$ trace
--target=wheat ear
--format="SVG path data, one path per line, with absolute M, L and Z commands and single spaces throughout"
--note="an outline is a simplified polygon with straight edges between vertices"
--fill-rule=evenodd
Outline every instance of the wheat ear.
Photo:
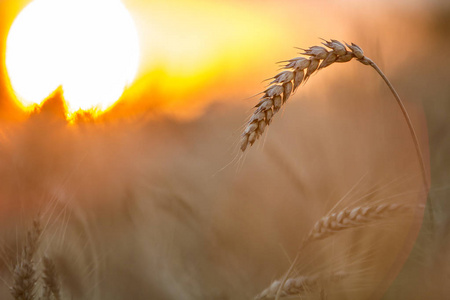
M 364 52 L 360 47 L 353 43 L 351 45 L 342 43 L 333 39 L 329 41 L 324 40 L 323 44 L 326 48 L 319 46 L 313 46 L 308 49 L 302 49 L 304 57 L 299 57 L 280 62 L 285 64 L 283 67 L 284 71 L 274 76 L 267 89 L 262 92 L 262 96 L 245 128 L 240 141 L 240 148 L 243 152 L 256 141 L 263 133 L 265 129 L 271 122 L 274 115 L 296 90 L 301 84 L 306 82 L 312 74 L 337 62 L 343 63 L 348 62 L 355 58 L 363 64 L 373 67 L 389 87 L 397 102 L 400 108 L 413 140 L 417 156 L 421 169 L 423 184 L 427 192 L 429 185 L 422 152 L 419 143 L 417 135 L 408 113 L 399 96 L 390 82 L 378 66 L 370 59 L 364 56 Z
M 44 285 L 43 295 L 43 299 L 47 300 L 51 300 L 53 299 L 57 300 L 61 300 L 60 290 L 60 286 L 56 269 L 54 262 L 48 256 L 44 256 L 43 260 L 43 264 L 44 268 L 42 277 Z
M 21 256 L 13 271 L 13 284 L 10 288 L 10 291 L 15 300 L 34 300 L 36 291 L 35 290 L 37 279 L 34 258 L 39 246 L 41 232 L 42 232 L 39 219 L 38 219 L 33 222 L 33 227 L 27 234 L 27 240 L 22 250 Z
M 381 205 L 361 206 L 353 208 L 348 208 L 336 213 L 331 213 L 323 217 L 317 221 L 308 235 L 302 242 L 290 267 L 283 277 L 277 291 L 275 299 L 278 300 L 282 293 L 284 286 L 297 263 L 303 249 L 311 242 L 325 238 L 335 233 L 349 229 L 364 226 L 379 220 L 386 219 L 391 215 L 401 213 L 407 210 L 409 207 L 402 204 L 379 204 Z
M 404 212 L 407 208 L 407 206 L 399 204 L 382 204 L 375 206 L 362 206 L 351 209 L 349 208 L 343 210 L 338 213 L 332 213 L 322 218 L 316 222 L 313 228 L 307 237 L 304 243 L 325 238 L 332 234 L 346 229 L 359 227 L 378 220 L 384 219 L 390 215 L 388 214 Z
M 341 272 L 323 276 L 316 275 L 312 276 L 303 276 L 295 277 L 287 279 L 281 290 L 280 294 L 282 297 L 293 296 L 300 296 L 304 293 L 319 289 L 322 282 L 327 281 L 335 281 L 339 280 L 345 276 L 345 274 Z M 254 298 L 255 300 L 268 299 L 272 299 L 276 297 L 276 294 L 281 285 L 281 280 L 276 280 L 266 289 L 260 294 Z

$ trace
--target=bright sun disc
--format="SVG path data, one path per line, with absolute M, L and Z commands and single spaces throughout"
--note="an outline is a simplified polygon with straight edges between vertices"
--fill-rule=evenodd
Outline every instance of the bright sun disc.
M 138 36 L 132 18 L 120 0 L 35 0 L 24 9 L 15 20 L 8 34 L 6 52 L 6 66 L 12 87 L 23 106 L 28 107 L 41 104 L 52 92 L 62 85 L 66 102 L 69 112 L 94 109 L 98 111 L 104 111 L 114 104 L 121 96 L 125 87 L 131 83 L 137 71 L 139 60 L 139 49 Z

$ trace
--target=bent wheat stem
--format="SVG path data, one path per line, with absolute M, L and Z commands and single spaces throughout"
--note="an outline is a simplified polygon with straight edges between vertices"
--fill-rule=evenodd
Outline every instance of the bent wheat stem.
M 417 157 L 420 164 L 423 183 L 426 193 L 430 186 L 426 174 L 426 169 L 425 164 L 423 159 L 423 155 L 420 147 L 418 138 L 413 126 L 409 115 L 404 105 L 395 89 L 388 79 L 377 65 L 370 59 L 366 58 L 368 61 L 370 66 L 373 67 L 382 78 L 385 82 L 391 91 L 398 104 L 409 129 L 415 148 Z

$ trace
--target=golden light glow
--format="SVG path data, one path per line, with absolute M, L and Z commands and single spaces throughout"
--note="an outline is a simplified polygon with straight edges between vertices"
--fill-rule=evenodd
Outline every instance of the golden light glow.
M 230 1 L 190 0 L 158 0 L 154 1 L 136 0 L 127 0 L 127 6 L 132 12 L 139 30 L 142 53 L 140 71 L 135 83 L 128 89 L 121 102 L 121 113 L 128 114 L 138 110 L 158 110 L 180 118 L 191 118 L 201 114 L 204 108 L 213 101 L 222 100 L 241 99 L 243 95 L 250 95 L 259 87 L 260 79 L 253 74 L 261 74 L 261 68 L 273 69 L 270 63 L 291 54 L 293 50 L 282 43 L 286 39 L 283 14 L 274 14 L 272 9 L 266 10 L 251 3 Z M 267 60 L 270 64 L 260 64 Z M 280 53 L 286 52 L 286 56 Z
M 15 20 L 8 35 L 6 53 L 6 66 L 12 87 L 18 99 L 25 108 L 40 104 L 59 86 L 63 87 L 66 104 L 69 111 L 88 110 L 105 111 L 119 99 L 127 85 L 132 82 L 137 72 L 139 60 L 139 50 L 138 35 L 131 16 L 119 0 L 35 0 L 24 9 Z

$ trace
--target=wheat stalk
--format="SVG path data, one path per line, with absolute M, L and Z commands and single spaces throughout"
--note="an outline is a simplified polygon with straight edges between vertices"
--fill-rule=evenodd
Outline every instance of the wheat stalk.
M 361 206 L 353 208 L 346 208 L 339 212 L 335 213 L 330 213 L 318 220 L 315 224 L 310 232 L 301 244 L 293 261 L 290 267 L 279 284 L 275 299 L 278 300 L 283 294 L 283 289 L 288 280 L 289 277 L 297 263 L 303 249 L 311 242 L 325 238 L 335 233 L 349 229 L 361 227 L 380 220 L 387 219 L 390 215 L 405 212 L 409 207 L 403 204 L 382 204 L 378 205 L 373 205 Z
M 41 232 L 42 232 L 39 219 L 33 220 L 33 227 L 27 234 L 27 240 L 22 250 L 21 256 L 13 271 L 13 284 L 10 288 L 12 296 L 17 300 L 34 300 L 36 291 L 35 290 L 37 279 L 34 258 L 39 246 Z
M 43 264 L 44 268 L 42 277 L 44 285 L 43 297 L 42 298 L 46 300 L 53 300 L 51 299 L 59 300 L 61 299 L 60 290 L 60 286 L 56 269 L 54 262 L 48 256 L 44 256 L 43 260 Z
M 14 284 L 10 287 L 10 291 L 15 300 L 33 300 L 35 297 L 35 287 L 37 282 L 35 266 L 33 261 L 23 259 L 18 263 L 17 263 L 13 273 L 13 278 Z
M 395 204 L 382 204 L 375 206 L 361 206 L 351 209 L 347 208 L 337 213 L 332 213 L 324 217 L 317 221 L 305 241 L 306 242 L 322 239 L 332 234 L 346 229 L 360 227 L 377 220 L 384 219 L 390 214 L 404 211 L 407 207 L 405 205 Z
M 303 276 L 295 277 L 287 279 L 282 288 L 280 280 L 276 280 L 266 289 L 253 299 L 257 300 L 266 299 L 271 299 L 275 298 L 278 291 L 281 287 L 280 295 L 283 297 L 294 296 L 300 296 L 308 292 L 314 291 L 319 289 L 322 282 L 327 281 L 335 281 L 339 280 L 346 275 L 340 272 L 324 276 L 315 275 L 311 276 Z
M 390 82 L 377 65 L 370 59 L 364 56 L 363 50 L 356 44 L 345 44 L 333 39 L 329 41 L 324 40 L 323 44 L 326 48 L 319 46 L 313 46 L 308 49 L 302 49 L 304 57 L 299 57 L 280 62 L 285 64 L 283 67 L 284 71 L 274 76 L 267 89 L 262 92 L 263 95 L 257 105 L 255 111 L 248 122 L 242 134 L 240 145 L 240 149 L 244 152 L 249 146 L 253 145 L 256 141 L 263 133 L 266 126 L 270 125 L 273 117 L 301 84 L 306 82 L 312 74 L 337 62 L 341 63 L 348 62 L 355 58 L 363 64 L 373 67 L 389 87 L 397 102 L 401 110 L 410 132 L 415 148 L 417 156 L 421 169 L 423 184 L 426 192 L 428 191 L 429 185 L 424 161 L 418 138 L 408 113 L 399 96 Z

